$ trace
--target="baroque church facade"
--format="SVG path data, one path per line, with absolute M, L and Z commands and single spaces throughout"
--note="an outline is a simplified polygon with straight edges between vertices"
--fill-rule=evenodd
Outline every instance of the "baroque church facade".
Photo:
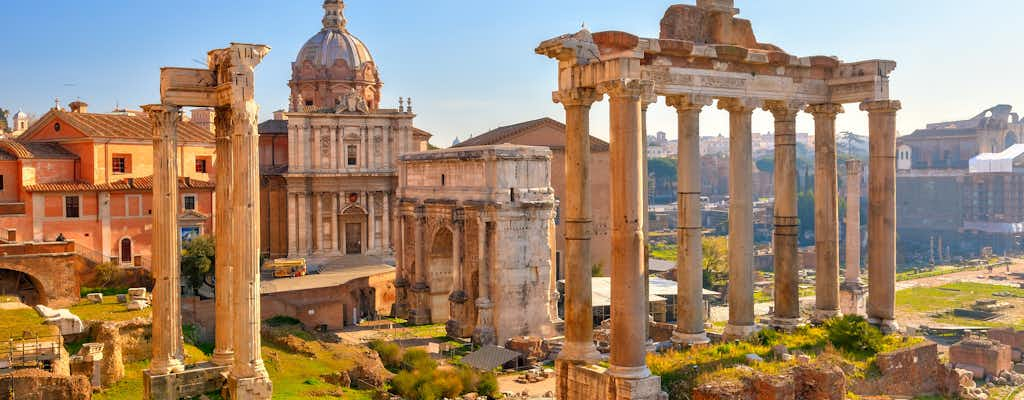
M 280 150 L 264 150 L 264 154 L 285 153 L 277 157 L 288 159 L 285 163 L 263 161 L 265 184 L 277 181 L 278 196 L 271 194 L 287 211 L 287 215 L 268 218 L 270 227 L 286 225 L 287 235 L 270 235 L 262 250 L 271 257 L 306 257 L 364 254 L 382 256 L 393 254 L 397 208 L 397 162 L 399 154 L 425 150 L 431 134 L 415 128 L 411 101 L 401 101 L 397 109 L 381 108 L 380 92 L 383 84 L 368 48 L 347 30 L 343 0 L 326 0 L 324 6 L 323 28 L 305 43 L 293 64 L 289 109 L 261 125 L 264 142 Z

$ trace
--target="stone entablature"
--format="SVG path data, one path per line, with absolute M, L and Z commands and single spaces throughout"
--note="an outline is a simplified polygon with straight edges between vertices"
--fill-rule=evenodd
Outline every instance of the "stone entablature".
M 472 337 L 481 344 L 503 343 L 513 336 L 550 336 L 555 303 L 553 270 L 554 192 L 550 185 L 550 150 L 539 147 L 498 145 L 406 154 L 400 158 L 400 195 L 399 242 L 405 244 L 396 252 L 398 267 L 396 314 L 419 323 L 446 323 L 449 334 L 455 337 Z

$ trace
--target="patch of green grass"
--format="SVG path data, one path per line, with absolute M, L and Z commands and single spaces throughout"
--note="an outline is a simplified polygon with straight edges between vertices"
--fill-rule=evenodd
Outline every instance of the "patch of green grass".
M 0 340 L 7 339 L 13 337 L 17 338 L 23 336 L 27 333 L 30 336 L 51 336 L 57 334 L 57 327 L 43 324 L 44 319 L 37 314 L 36 311 L 30 308 L 25 309 L 7 310 L 0 310 Z
M 143 371 L 149 367 L 149 361 L 145 360 L 126 364 L 124 378 L 105 389 L 100 392 L 94 393 L 92 398 L 95 400 L 115 400 L 135 398 L 140 398 L 143 391 L 143 386 L 142 381 Z M 208 357 L 204 355 L 201 351 L 193 346 L 186 344 L 184 348 L 187 363 L 194 363 L 208 360 Z
M 979 299 L 995 298 L 994 293 L 1006 292 L 1014 296 L 1024 297 L 1024 289 L 1005 286 L 966 282 L 957 282 L 938 287 L 918 287 L 901 290 L 896 293 L 896 305 L 899 310 L 924 313 L 948 310 L 954 308 L 967 308 Z
M 930 270 L 925 271 L 921 270 L 917 272 L 910 270 L 897 273 L 897 281 L 903 281 L 926 278 L 946 275 L 959 272 L 968 271 L 977 271 L 987 268 L 983 266 L 965 267 L 960 267 L 947 265 L 945 266 L 937 266 Z
M 129 320 L 140 317 L 148 319 L 151 315 L 151 308 L 139 311 L 127 311 L 125 304 L 118 303 L 116 297 L 109 297 L 105 296 L 103 302 L 98 304 L 94 304 L 84 299 L 77 305 L 70 307 L 70 311 L 74 314 L 78 316 L 84 321 L 122 321 Z

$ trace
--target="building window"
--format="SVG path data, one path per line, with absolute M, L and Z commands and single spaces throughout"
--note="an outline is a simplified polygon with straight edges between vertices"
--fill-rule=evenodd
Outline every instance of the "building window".
M 357 152 L 357 145 L 348 145 L 347 148 L 347 166 L 356 166 L 358 161 Z
M 4 179 L 3 175 L 0 175 L 0 191 L 3 191 L 4 189 Z
M 124 154 L 113 154 L 111 164 L 112 172 L 115 174 L 126 174 L 131 172 L 131 160 L 130 155 Z
M 76 196 L 65 196 L 64 200 L 65 204 L 65 218 L 80 218 L 80 197 Z
M 130 238 L 123 238 L 120 243 L 120 261 L 123 263 L 132 263 L 132 242 Z
M 183 196 L 183 209 L 187 211 L 195 210 L 196 208 L 197 197 L 193 194 L 188 194 Z
M 200 173 L 207 173 L 207 166 L 208 160 L 205 158 L 197 158 L 195 161 L 195 172 Z
M 446 182 L 446 178 L 445 174 L 442 174 L 441 177 L 441 186 L 445 186 Z

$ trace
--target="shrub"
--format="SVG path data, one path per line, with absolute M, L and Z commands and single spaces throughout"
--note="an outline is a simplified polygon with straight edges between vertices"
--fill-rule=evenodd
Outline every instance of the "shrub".
M 476 387 L 476 392 L 481 395 L 491 398 L 495 398 L 500 393 L 499 390 L 497 378 L 493 373 L 485 373 L 480 376 L 480 380 Z
M 838 349 L 856 353 L 867 354 L 875 354 L 882 350 L 884 346 L 884 336 L 880 330 L 870 325 L 863 317 L 851 315 L 829 321 L 825 326 L 828 334 L 828 340 Z
M 277 315 L 263 322 L 270 327 L 278 327 L 300 325 L 301 327 L 302 323 L 298 319 L 288 316 Z
M 427 352 L 421 349 L 413 349 L 405 352 L 402 357 L 402 363 L 405 369 L 416 371 L 427 371 L 436 369 L 437 365 Z
M 377 352 L 386 368 L 394 372 L 402 367 L 403 352 L 400 346 L 392 342 L 374 341 L 369 344 L 370 348 Z
M 781 340 L 781 336 L 775 329 L 765 328 L 757 333 L 753 340 L 754 342 L 763 346 L 773 346 L 777 344 Z
M 112 262 L 105 262 L 95 266 L 95 275 L 93 283 L 102 288 L 105 288 L 117 281 L 121 280 L 122 274 L 122 270 L 119 265 Z

